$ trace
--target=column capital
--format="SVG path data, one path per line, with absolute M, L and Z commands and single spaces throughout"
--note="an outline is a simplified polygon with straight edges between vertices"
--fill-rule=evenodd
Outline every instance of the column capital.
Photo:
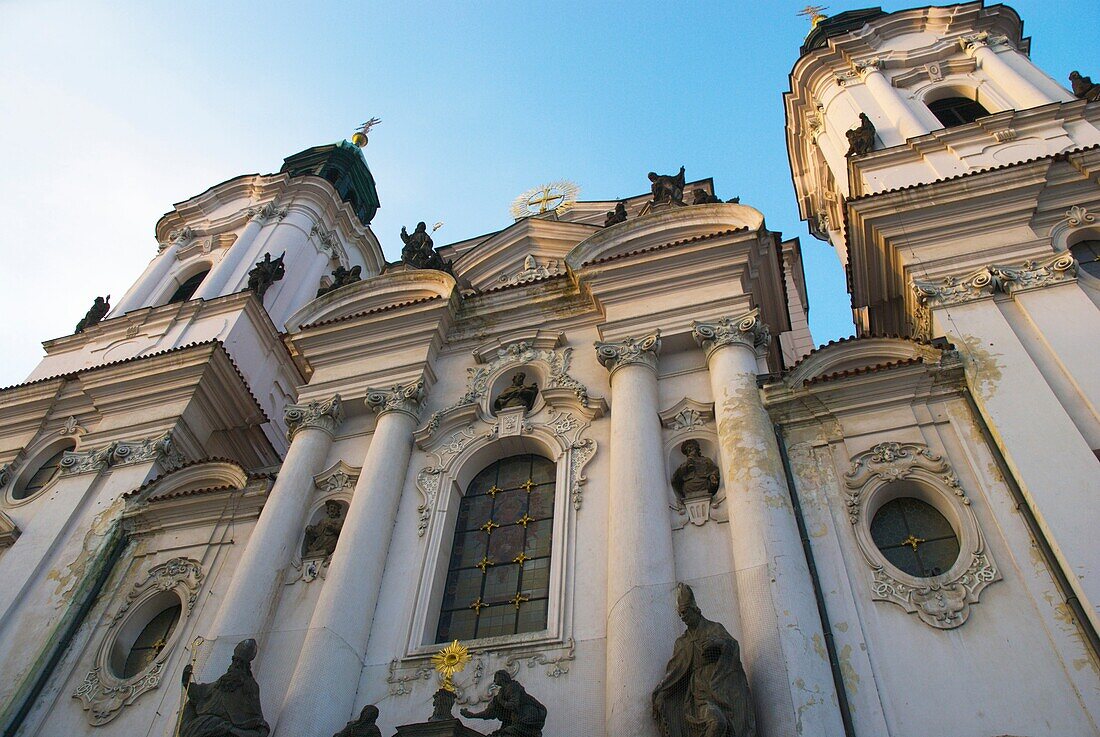
M 634 364 L 644 365 L 656 371 L 661 344 L 659 329 L 640 338 L 628 337 L 620 341 L 598 341 L 594 343 L 598 361 L 611 373 L 622 366 Z
M 771 341 L 770 330 L 759 319 L 759 309 L 755 309 L 738 317 L 724 317 L 708 322 L 692 321 L 692 335 L 704 350 L 708 358 L 717 348 L 736 345 L 742 345 L 754 351 L 759 347 L 766 347 Z
M 960 45 L 965 52 L 972 55 L 980 48 L 1007 45 L 1009 40 L 1006 36 L 990 34 L 988 31 L 982 31 L 977 33 L 964 35 L 959 38 Z
M 302 429 L 309 427 L 320 429 L 333 436 L 344 417 L 341 398 L 337 393 L 331 399 L 320 401 L 314 401 L 304 404 L 288 405 L 284 411 L 284 416 L 287 426 L 288 439 L 293 440 L 294 436 Z
M 871 73 L 882 70 L 885 66 L 884 60 L 878 57 L 860 60 L 852 62 L 852 68 L 856 75 L 862 78 Z
M 1070 252 L 1060 252 L 1041 260 L 1028 260 L 1016 265 L 1005 265 L 989 264 L 962 276 L 950 275 L 938 280 L 911 280 L 911 286 L 919 305 L 927 307 L 937 307 L 960 304 L 991 297 L 997 294 L 1010 294 L 1031 289 L 1040 288 L 1073 280 L 1079 271 L 1077 262 Z
M 366 404 L 373 411 L 381 415 L 391 412 L 401 412 L 411 416 L 414 420 L 418 419 L 422 401 L 425 394 L 425 386 L 423 378 L 404 384 L 399 384 L 384 388 L 370 388 L 367 393 Z

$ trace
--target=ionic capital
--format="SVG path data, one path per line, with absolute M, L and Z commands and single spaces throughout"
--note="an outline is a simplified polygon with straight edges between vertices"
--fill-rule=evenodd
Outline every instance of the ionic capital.
M 612 373 L 617 369 L 625 365 L 640 364 L 656 370 L 661 345 L 659 329 L 650 334 L 637 339 L 629 337 L 621 341 L 606 342 L 597 340 L 594 345 L 599 363 Z
M 986 31 L 982 31 L 978 33 L 965 35 L 959 38 L 959 42 L 963 50 L 967 53 L 972 56 L 981 48 L 999 46 L 1008 44 L 1008 37 L 1001 35 L 993 35 Z
M 885 62 L 880 58 L 876 57 L 868 59 L 856 61 L 852 63 L 852 67 L 855 73 L 862 78 L 871 73 L 882 70 L 885 66 Z
M 764 348 L 770 344 L 771 338 L 769 328 L 759 320 L 759 310 L 755 309 L 739 317 L 724 317 L 708 322 L 692 321 L 692 334 L 696 341 L 704 350 L 708 359 L 716 349 L 727 346 L 742 345 L 754 351 L 758 348 Z
M 262 224 L 270 219 L 283 220 L 288 214 L 288 207 L 278 207 L 273 200 L 258 207 L 251 207 L 247 209 L 247 213 L 251 220 Z
M 304 404 L 288 405 L 284 411 L 284 416 L 287 426 L 288 439 L 292 440 L 299 431 L 306 428 L 318 428 L 332 436 L 344 418 L 341 397 L 337 394 L 330 399 L 322 401 L 314 401 Z
M 387 388 L 378 388 L 368 389 L 366 404 L 373 411 L 381 415 L 391 412 L 401 412 L 411 416 L 414 420 L 418 419 L 422 401 L 425 393 L 425 387 L 423 379 L 419 379 L 410 383 L 394 385 Z
M 926 281 L 913 279 L 911 286 L 920 305 L 928 307 L 937 307 L 961 304 L 989 297 L 999 293 L 1008 294 L 1070 281 L 1077 276 L 1078 263 L 1069 252 L 1061 252 L 1042 260 L 1029 260 L 1013 266 L 991 264 L 962 276 L 947 276 L 940 280 Z

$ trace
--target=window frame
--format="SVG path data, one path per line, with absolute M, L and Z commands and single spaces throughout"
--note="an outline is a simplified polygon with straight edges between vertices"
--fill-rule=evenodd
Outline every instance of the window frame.
M 30 479 L 50 460 L 59 453 L 70 452 L 75 452 L 79 446 L 76 437 L 70 436 L 54 440 L 52 437 L 27 453 L 28 460 L 22 464 L 20 471 L 13 475 L 12 479 L 6 486 L 4 499 L 7 506 L 14 507 L 29 503 L 40 498 L 55 485 L 62 476 L 60 461 L 56 472 L 48 482 L 32 493 L 25 496 L 16 497 L 17 492 L 23 490 Z

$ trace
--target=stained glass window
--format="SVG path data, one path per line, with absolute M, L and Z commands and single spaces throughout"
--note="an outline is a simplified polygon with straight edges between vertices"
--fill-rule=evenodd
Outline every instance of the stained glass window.
M 506 635 L 543 630 L 547 625 L 547 602 L 549 594 L 555 484 L 555 463 L 536 455 L 519 455 L 497 461 L 480 472 L 470 484 L 460 504 L 436 641 L 440 642 Z
M 884 504 L 873 517 L 870 530 L 874 542 L 889 562 L 904 572 L 916 577 L 930 577 L 940 575 L 950 569 L 958 558 L 960 549 L 958 538 L 947 519 L 931 505 L 912 497 L 902 497 Z

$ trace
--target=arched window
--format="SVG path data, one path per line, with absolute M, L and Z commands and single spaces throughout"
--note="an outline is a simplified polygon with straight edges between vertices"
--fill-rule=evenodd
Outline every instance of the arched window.
M 964 97 L 954 96 L 937 100 L 928 104 L 930 110 L 944 127 L 951 127 L 971 123 L 982 117 L 990 114 L 978 101 Z
M 18 485 L 12 492 L 13 499 L 20 500 L 28 498 L 36 494 L 54 480 L 60 471 L 60 463 L 65 452 L 70 451 L 76 446 L 72 444 L 68 444 L 58 450 L 44 462 L 38 468 L 26 481 Z
M 497 461 L 480 472 L 469 485 L 460 503 L 447 579 L 444 591 L 436 641 L 464 640 L 546 630 L 550 581 L 550 566 L 555 488 L 555 463 L 537 455 L 517 455 Z
M 209 272 L 209 268 L 200 272 L 190 277 L 180 285 L 168 300 L 167 304 L 173 304 L 183 302 L 190 300 Z
M 148 622 L 139 634 L 128 652 L 120 677 L 124 679 L 132 678 L 146 669 L 155 659 L 165 647 L 180 618 L 182 611 L 181 605 L 178 601 L 159 612 Z
M 1077 261 L 1081 270 L 1093 276 L 1100 278 L 1100 239 L 1087 239 L 1079 242 L 1070 247 L 1070 252 Z
M 958 537 L 947 519 L 931 505 L 912 497 L 901 497 L 885 503 L 875 514 L 870 527 L 871 536 L 875 544 L 890 563 L 905 573 L 916 577 L 927 578 L 943 574 L 951 568 L 959 557 L 960 547 Z

